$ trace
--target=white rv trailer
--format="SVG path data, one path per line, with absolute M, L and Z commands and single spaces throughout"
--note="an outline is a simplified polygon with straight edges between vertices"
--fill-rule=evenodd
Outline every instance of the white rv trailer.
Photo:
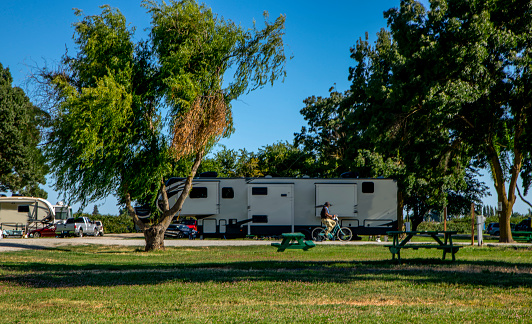
M 193 187 L 177 217 L 194 217 L 198 219 L 198 230 L 203 236 L 234 237 L 250 235 L 271 236 L 289 232 L 301 232 L 310 238 L 311 230 L 321 224 L 320 214 L 322 205 L 326 202 L 331 202 L 330 212 L 338 215 L 341 226 L 349 227 L 356 235 L 378 235 L 397 228 L 397 185 L 393 179 L 369 179 L 347 178 L 330 179 L 294 178 L 205 178 L 201 177 L 193 179 Z M 166 183 L 170 206 L 174 205 L 184 186 L 184 178 L 172 178 Z
M 34 197 L 13 196 L 9 197 L 0 197 L 0 225 L 4 228 L 26 228 L 32 224 L 41 223 L 52 223 L 69 218 L 72 214 L 72 209 L 69 207 L 62 204 L 61 202 L 56 205 L 53 205 L 45 199 Z

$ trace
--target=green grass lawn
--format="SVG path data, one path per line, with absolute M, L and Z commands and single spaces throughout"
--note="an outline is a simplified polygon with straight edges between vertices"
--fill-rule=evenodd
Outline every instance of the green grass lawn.
M 309 251 L 291 250 L 279 253 L 271 246 L 238 247 L 170 248 L 163 252 L 146 253 L 134 248 L 120 247 L 77 246 L 48 250 L 0 253 L 0 311 L 2 323 L 225 323 L 465 323 L 529 323 L 532 319 L 532 247 L 464 247 L 457 253 L 457 262 L 441 261 L 441 250 L 405 250 L 402 254 L 403 264 L 392 263 L 388 249 L 382 246 L 367 245 L 347 246 L 319 245 Z

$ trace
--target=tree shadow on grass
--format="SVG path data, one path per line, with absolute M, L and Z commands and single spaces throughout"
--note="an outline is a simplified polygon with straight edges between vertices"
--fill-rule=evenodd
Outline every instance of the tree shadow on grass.
M 495 287 L 512 288 L 521 287 L 532 288 L 532 263 L 517 263 L 498 261 L 460 261 L 452 262 L 434 259 L 411 259 L 399 265 L 389 260 L 367 261 L 270 261 L 187 263 L 179 263 L 163 265 L 145 263 L 125 264 L 91 264 L 77 265 L 57 263 L 19 263 L 5 264 L 1 266 L 5 273 L 13 272 L 0 278 L 0 281 L 38 288 L 96 286 L 147 285 L 175 282 L 197 283 L 212 282 L 262 281 L 281 282 L 327 282 L 344 283 L 356 280 L 389 281 L 407 280 L 416 284 L 474 285 L 481 287 Z

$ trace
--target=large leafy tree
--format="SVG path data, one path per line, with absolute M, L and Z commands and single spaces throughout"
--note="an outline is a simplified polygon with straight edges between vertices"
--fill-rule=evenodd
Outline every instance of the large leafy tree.
M 55 175 L 56 187 L 74 200 L 84 204 L 115 194 L 126 206 L 136 225 L 143 230 L 146 240 L 146 251 L 164 248 L 164 232 L 188 195 L 194 177 L 205 153 L 220 137 L 229 135 L 232 129 L 231 102 L 248 91 L 256 90 L 284 76 L 285 55 L 283 41 L 284 15 L 271 23 L 265 18 L 263 29 L 254 28 L 246 30 L 230 21 L 217 17 L 210 9 L 191 0 L 161 4 L 147 0 L 142 4 L 152 16 L 150 40 L 134 43 L 133 38 L 134 29 L 129 28 L 124 17 L 119 10 L 103 6 L 101 15 L 87 16 L 74 25 L 77 56 L 64 56 L 61 67 L 54 71 L 42 71 L 52 105 L 53 123 L 49 136 L 50 144 L 47 151 Z M 174 206 L 169 205 L 163 180 L 178 164 L 186 167 L 187 180 L 181 195 Z M 133 207 L 134 202 L 152 207 L 153 222 L 147 225 L 140 221 Z M 179 161 L 193 161 L 190 165 Z
M 515 193 L 519 175 L 523 176 L 525 190 L 530 186 L 530 174 L 527 169 L 531 162 L 530 132 L 532 126 L 528 118 L 531 111 L 530 97 L 532 28 L 532 5 L 531 1 L 433 0 L 429 12 L 415 0 L 402 1 L 400 8 L 390 10 L 386 14 L 401 62 L 393 72 L 394 76 L 408 76 L 410 83 L 393 82 L 395 97 L 401 100 L 403 112 L 400 116 L 418 126 L 429 123 L 434 130 L 444 130 L 454 144 L 461 143 L 470 149 L 468 153 L 481 166 L 487 167 L 491 172 L 499 201 L 502 205 L 500 242 L 512 242 L 510 223 L 510 218 L 516 198 Z M 435 147 L 436 152 L 445 152 L 444 147 Z
M 432 109 L 424 106 L 426 80 L 417 74 L 424 74 L 427 67 L 423 62 L 413 63 L 409 61 L 413 45 L 419 35 L 407 35 L 413 39 L 405 42 L 405 48 L 400 48 L 401 42 L 395 40 L 395 34 L 382 29 L 377 35 L 377 39 L 374 46 L 370 45 L 367 39 L 360 39 L 352 50 L 352 56 L 358 64 L 349 70 L 352 83 L 348 104 L 353 110 L 351 119 L 353 139 L 360 145 L 369 145 L 368 149 L 394 160 L 403 167 L 400 173 L 393 176 L 398 179 L 399 189 L 398 201 L 400 207 L 405 206 L 414 213 L 411 218 L 414 230 L 427 212 L 435 208 L 440 209 L 448 204 L 448 193 L 467 190 L 465 175 L 470 159 L 468 152 L 469 147 L 453 134 L 437 113 L 424 115 L 420 112 Z
M 21 88 L 12 86 L 13 80 L 8 68 L 4 68 L 0 63 L 0 144 L 0 188 L 0 192 L 12 191 L 38 197 L 46 198 L 46 192 L 39 188 L 39 184 L 45 184 L 45 176 L 48 171 L 43 155 L 39 147 L 41 140 L 41 127 L 46 120 L 44 112 L 32 104 Z

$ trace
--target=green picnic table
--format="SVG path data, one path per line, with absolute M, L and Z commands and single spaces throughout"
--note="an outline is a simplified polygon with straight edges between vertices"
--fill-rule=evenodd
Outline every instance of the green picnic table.
M 531 243 L 532 241 L 532 232 L 526 231 L 512 231 L 512 236 L 514 240 L 514 241 L 523 242 L 527 242 Z
M 431 248 L 444 250 L 442 259 L 445 260 L 446 254 L 451 252 L 452 256 L 452 261 L 455 261 L 455 254 L 462 247 L 460 246 L 453 245 L 452 239 L 452 235 L 457 234 L 457 231 L 390 231 L 386 233 L 393 238 L 393 245 L 386 245 L 392 254 L 392 259 L 394 261 L 396 254 L 400 262 L 400 253 L 401 249 L 406 249 L 411 248 L 415 250 L 422 248 L 430 249 Z M 413 244 L 408 242 L 414 237 L 420 235 L 425 235 L 433 238 L 438 244 Z M 444 241 L 442 242 L 438 236 L 444 235 Z M 399 240 L 402 235 L 406 235 L 405 239 Z
M 281 235 L 282 239 L 282 243 L 271 243 L 271 245 L 278 248 L 277 252 L 283 252 L 287 249 L 301 249 L 305 251 L 315 246 L 314 242 L 310 241 L 304 241 L 305 234 L 299 233 L 283 233 Z

